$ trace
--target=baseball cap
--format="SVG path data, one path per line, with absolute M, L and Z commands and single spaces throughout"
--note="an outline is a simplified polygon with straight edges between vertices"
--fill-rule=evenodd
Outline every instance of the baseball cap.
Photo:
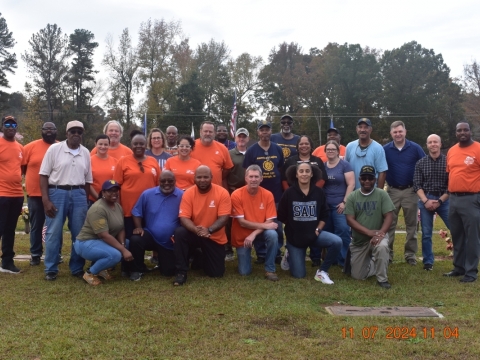
M 362 124 L 360 123 L 364 123 L 368 125 L 366 126 L 372 126 L 370 119 L 366 118 L 362 118 L 358 120 L 357 125 Z
M 339 133 L 339 132 L 337 128 L 330 128 L 327 130 L 327 134 L 333 131 L 335 131 L 338 135 Z
M 105 190 L 109 190 L 113 188 L 113 187 L 117 187 L 120 188 L 120 184 L 114 180 L 108 180 L 104 182 L 102 186 L 102 191 Z
M 249 133 L 247 129 L 243 128 L 240 128 L 236 131 L 235 136 L 241 135 L 239 134 L 243 134 L 247 136 L 248 138 L 249 134 Z
M 265 120 L 264 120 L 260 122 L 259 122 L 257 126 L 257 130 L 258 130 L 262 127 L 266 126 L 270 128 L 271 130 L 272 126 L 271 123 Z
M 365 165 L 361 168 L 360 172 L 360 176 L 365 175 L 370 175 L 375 177 L 376 176 L 376 172 L 374 167 L 370 165 Z
M 282 116 L 280 120 L 284 119 L 285 118 L 289 118 L 292 122 L 293 120 L 292 116 L 291 116 L 287 114 L 286 114 Z
M 10 116 L 5 116 L 3 119 L 2 124 L 3 124 L 8 121 L 10 121 L 16 123 L 17 123 L 17 122 L 14 116 L 8 115 Z
M 72 128 L 80 128 L 84 129 L 83 123 L 77 120 L 74 120 L 67 123 L 66 131 L 68 131 Z

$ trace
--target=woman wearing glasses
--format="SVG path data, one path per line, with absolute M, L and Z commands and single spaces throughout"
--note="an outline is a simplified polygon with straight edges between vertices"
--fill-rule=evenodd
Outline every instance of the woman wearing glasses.
M 190 155 L 193 150 L 196 142 L 189 136 L 183 136 L 178 141 L 178 155 L 168 159 L 163 169 L 172 171 L 174 173 L 176 181 L 176 187 L 185 190 L 194 185 L 194 178 L 195 170 L 202 164 L 198 160 L 190 157 Z
M 146 155 L 154 157 L 158 162 L 159 166 L 161 170 L 163 169 L 167 160 L 171 155 L 165 151 L 166 137 L 164 133 L 158 128 L 153 128 L 150 132 L 147 138 L 147 149 L 145 152 Z
M 127 240 L 133 233 L 134 226 L 131 211 L 136 202 L 144 190 L 158 186 L 159 182 L 159 176 L 161 171 L 157 161 L 153 158 L 145 155 L 146 145 L 146 137 L 142 134 L 137 134 L 132 138 L 131 145 L 133 151 L 132 155 L 122 157 L 118 162 L 114 174 L 114 180 L 121 184 L 120 202 L 124 212 L 125 233 Z
M 319 168 L 307 162 L 303 162 L 289 168 L 286 173 L 287 179 L 294 184 L 284 192 L 279 204 L 277 217 L 279 221 L 285 224 L 285 230 L 287 241 L 289 271 L 294 278 L 302 278 L 306 276 L 305 257 L 307 247 L 325 248 L 327 252 L 325 259 L 315 276 L 315 280 L 331 285 L 333 283 L 328 274 L 329 267 L 336 261 L 342 245 L 342 240 L 336 235 L 325 231 L 324 227 L 329 215 L 324 191 L 315 185 L 321 176 Z
M 330 215 L 325 227 L 327 231 L 332 232 L 339 236 L 342 240 L 343 246 L 336 262 L 343 267 L 347 251 L 350 244 L 350 227 L 348 226 L 344 212 L 346 200 L 355 187 L 354 173 L 350 164 L 339 157 L 340 149 L 339 145 L 336 141 L 330 140 L 325 144 L 325 150 L 327 159 L 325 166 L 328 177 L 324 187 L 327 203 L 329 207 Z
M 108 154 L 110 144 L 110 140 L 108 136 L 104 134 L 102 134 L 96 137 L 95 143 L 97 152 L 93 155 L 91 155 L 91 164 L 93 180 L 93 184 L 90 186 L 89 205 L 90 207 L 96 201 L 101 190 L 101 186 L 105 181 L 113 178 L 113 174 L 118 161 L 116 158 L 114 158 Z

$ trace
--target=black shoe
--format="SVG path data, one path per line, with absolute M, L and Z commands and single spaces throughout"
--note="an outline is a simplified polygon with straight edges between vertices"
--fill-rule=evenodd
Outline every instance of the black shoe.
M 73 272 L 72 276 L 76 277 L 80 279 L 83 279 L 84 273 L 83 271 L 78 271 L 80 272 L 74 273 Z
M 133 281 L 137 281 L 141 280 L 143 274 L 140 272 L 131 272 L 130 275 L 129 279 Z
M 130 276 L 130 272 L 126 271 L 121 271 L 121 275 L 122 277 L 126 277 L 129 278 Z
M 52 272 L 48 272 L 47 274 L 46 272 L 45 280 L 49 281 L 53 281 L 57 279 L 57 273 Z
M 433 265 L 431 264 L 424 264 L 424 265 L 423 269 L 427 271 L 432 271 L 433 269 Z
M 311 263 L 311 267 L 318 268 L 319 268 L 321 264 L 321 260 L 319 259 L 312 259 Z
M 256 262 L 255 260 L 255 264 L 264 264 L 265 262 L 265 257 L 262 257 L 258 256 Z
M 388 281 L 382 282 L 377 281 L 377 284 L 381 287 L 385 289 L 390 289 L 391 287 L 390 283 Z
M 12 263 L 8 265 L 2 265 L 2 267 L 0 267 L 0 272 L 15 274 L 19 274 L 20 273 L 20 269 L 15 266 L 14 263 Z
M 443 276 L 448 277 L 456 277 L 465 275 L 463 274 L 462 274 L 456 271 L 457 270 L 453 270 L 447 273 L 444 273 Z
M 187 279 L 187 278 L 186 274 L 177 274 L 173 283 L 174 286 L 180 286 L 184 285 Z
M 416 259 L 412 258 L 408 259 L 406 259 L 406 261 L 409 265 L 414 266 L 418 265 L 417 264 L 417 263 Z
M 41 257 L 39 256 L 32 256 L 30 261 L 30 265 L 32 266 L 36 266 L 40 265 L 41 259 Z
M 461 279 L 460 278 L 460 282 L 465 283 L 475 282 L 476 280 L 476 278 L 466 275 Z
M 150 259 L 151 264 L 158 265 L 159 261 L 158 262 L 158 257 L 154 257 L 153 255 Z

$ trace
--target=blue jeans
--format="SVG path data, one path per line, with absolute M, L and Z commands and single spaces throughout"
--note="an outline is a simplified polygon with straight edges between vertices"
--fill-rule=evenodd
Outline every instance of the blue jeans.
M 270 272 L 275 272 L 275 259 L 277 251 L 278 237 L 276 230 L 264 230 L 264 232 L 260 234 L 256 237 L 254 241 L 254 245 L 260 243 L 266 247 L 265 267 L 265 271 Z M 252 272 L 251 257 L 251 248 L 240 247 L 237 248 L 238 268 L 240 275 L 248 275 Z
M 434 258 L 432 242 L 433 220 L 434 214 L 436 212 L 442 219 L 449 230 L 450 230 L 448 215 L 449 211 L 449 200 L 447 200 L 438 208 L 433 212 L 426 209 L 424 206 L 423 202 L 419 200 L 418 205 L 420 212 L 421 221 L 422 237 L 422 249 L 423 263 L 433 265 L 434 261 Z M 428 199 L 438 200 L 440 196 L 429 195 L 431 194 L 425 194 Z
M 91 261 L 95 263 L 90 268 L 90 272 L 95 275 L 96 275 L 103 270 L 109 269 L 119 263 L 122 257 L 121 252 L 103 241 L 99 239 L 94 239 L 92 240 L 83 240 L 85 241 L 78 240 L 74 242 L 73 246 L 77 254 L 83 258 Z
M 323 248 L 327 248 L 327 253 L 324 262 L 320 265 L 320 270 L 327 272 L 332 264 L 336 262 L 342 246 L 342 241 L 340 237 L 327 231 L 322 231 L 314 243 L 310 245 L 310 247 Z M 305 258 L 306 252 L 306 248 L 302 248 L 296 247 L 287 242 L 288 255 L 288 259 L 291 275 L 296 278 L 302 278 L 306 276 Z
M 336 205 L 329 204 L 330 211 L 330 215 L 324 228 L 327 231 L 335 234 L 339 236 L 342 240 L 342 247 L 336 262 L 343 267 L 344 265 L 345 259 L 351 240 L 351 232 L 349 227 L 346 221 L 346 216 L 343 214 L 338 214 L 336 209 Z
M 41 257 L 43 253 L 42 235 L 42 231 L 45 221 L 45 214 L 42 200 L 41 196 L 30 196 L 27 198 L 28 210 L 29 208 L 31 230 L 30 233 L 30 252 L 32 257 L 35 256 Z
M 58 210 L 54 218 L 46 217 L 45 224 L 47 228 L 46 234 L 45 255 L 44 263 L 45 265 L 45 273 L 49 272 L 58 273 L 59 252 L 62 242 L 63 226 L 68 216 L 68 226 L 71 233 L 72 244 L 69 265 L 72 275 L 82 271 L 86 261 L 76 253 L 74 246 L 74 242 L 84 223 L 87 211 L 87 201 L 86 194 L 84 189 L 65 190 L 54 188 L 48 190 L 50 200 Z
M 277 245 L 277 251 L 276 255 L 277 257 L 281 257 L 281 249 L 283 246 L 284 239 L 283 224 L 275 218 L 275 222 L 276 222 L 278 226 L 276 230 L 278 242 Z M 254 246 L 257 257 L 266 257 L 266 251 L 265 244 L 260 242 L 254 242 Z M 276 207 L 277 212 L 279 203 L 276 203 L 275 205 Z

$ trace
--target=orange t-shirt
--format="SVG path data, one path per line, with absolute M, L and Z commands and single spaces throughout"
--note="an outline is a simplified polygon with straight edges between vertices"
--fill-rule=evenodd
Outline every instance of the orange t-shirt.
M 323 145 L 318 147 L 313 151 L 312 155 L 319 157 L 323 162 L 326 162 L 328 160 L 326 156 L 325 149 L 325 145 Z M 342 160 L 345 157 L 346 147 L 342 145 L 340 145 L 340 154 L 339 154 Z
M 27 168 L 25 178 L 26 191 L 29 196 L 41 196 L 40 181 L 40 177 L 39 173 L 42 162 L 45 154 L 48 149 L 52 144 L 49 144 L 42 139 L 40 139 L 31 142 L 24 146 L 24 150 L 22 162 L 22 165 L 27 165 Z
M 145 160 L 141 162 L 145 172 L 142 172 L 138 163 L 139 162 L 131 155 L 119 159 L 112 178 L 121 185 L 120 196 L 120 203 L 124 211 L 124 217 L 131 217 L 131 211 L 135 205 L 138 199 L 144 190 L 158 186 L 159 182 L 159 178 L 161 171 L 157 161 L 154 157 L 147 156 Z
M 204 146 L 199 138 L 195 142 L 195 146 L 193 151 L 191 153 L 191 157 L 197 159 L 203 165 L 208 166 L 211 170 L 213 176 L 212 183 L 222 186 L 222 170 L 225 169 L 227 170 L 233 168 L 234 165 L 232 161 L 229 153 L 227 148 L 223 144 L 213 141 L 211 146 Z
M 208 193 L 204 194 L 199 193 L 197 186 L 191 187 L 184 192 L 180 206 L 179 217 L 190 218 L 196 226 L 210 227 L 220 216 L 230 215 L 231 207 L 231 201 L 227 190 L 222 187 L 212 183 L 212 188 Z M 210 235 L 210 239 L 220 244 L 228 243 L 225 231 L 225 227 L 224 227 Z
M 118 148 L 108 150 L 108 155 L 118 160 L 119 159 L 125 156 L 133 154 L 133 151 L 128 147 L 122 144 L 119 144 Z M 91 152 L 91 155 L 95 155 L 97 153 L 97 149 L 95 146 Z
M 242 227 L 237 219 L 242 217 L 246 220 L 258 223 L 264 223 L 266 220 L 275 219 L 277 215 L 275 205 L 273 194 L 269 191 L 261 187 L 258 188 L 258 193 L 252 196 L 248 193 L 246 185 L 234 191 L 231 196 L 232 207 L 231 216 L 233 219 L 231 233 L 232 246 L 237 248 L 245 246 L 244 245 L 245 238 L 251 234 L 254 230 Z
M 6 140 L 2 137 L 0 141 L 0 196 L 5 197 L 23 197 L 24 195 L 22 185 L 21 167 L 23 156 L 23 146 L 16 141 L 11 142 Z
M 118 162 L 118 160 L 109 155 L 106 159 L 102 159 L 95 155 L 91 156 L 91 164 L 93 180 L 93 184 L 91 184 L 96 192 L 99 193 L 103 184 L 105 181 L 113 179 L 114 170 Z M 91 195 L 89 195 L 89 199 L 93 201 L 97 201 Z
M 191 158 L 186 161 L 181 160 L 178 156 L 173 156 L 175 157 L 168 158 L 164 166 L 164 170 L 169 170 L 173 172 L 175 176 L 176 182 L 176 187 L 185 190 L 189 188 L 194 185 L 195 170 L 202 164 L 196 159 Z
M 461 147 L 457 144 L 450 148 L 447 154 L 447 163 L 446 170 L 449 174 L 448 188 L 449 192 L 480 192 L 480 143 L 475 142 L 471 145 L 466 147 Z

